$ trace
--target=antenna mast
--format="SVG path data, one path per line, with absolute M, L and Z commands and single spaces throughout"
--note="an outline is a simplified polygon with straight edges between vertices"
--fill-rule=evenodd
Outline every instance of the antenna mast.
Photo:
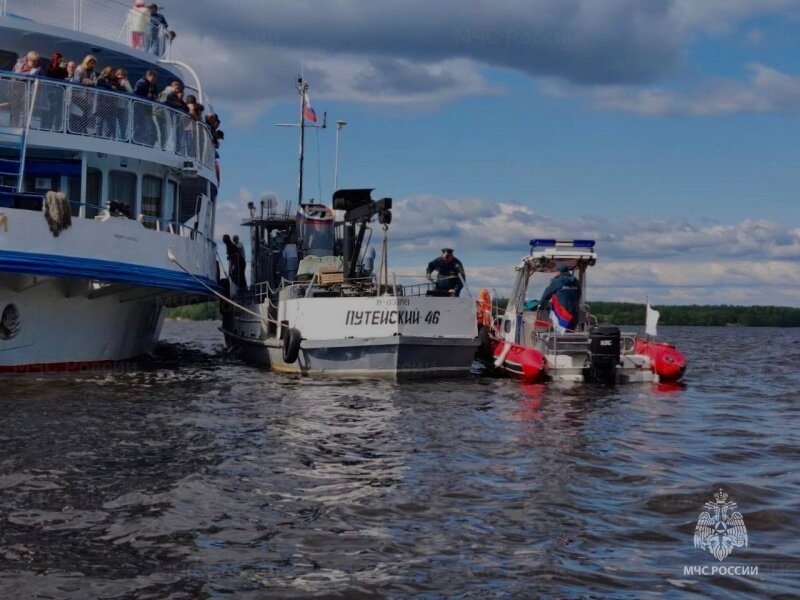
M 298 206 L 302 204 L 303 198 L 303 182 L 304 160 L 305 129 L 309 127 L 323 129 L 327 128 L 327 113 L 323 112 L 323 120 L 321 125 L 307 125 L 305 116 L 306 112 L 309 86 L 301 74 L 297 80 L 296 86 L 301 98 L 300 109 L 300 120 L 299 124 L 294 124 L 280 123 L 276 126 L 283 127 L 300 127 L 299 162 L 298 187 Z

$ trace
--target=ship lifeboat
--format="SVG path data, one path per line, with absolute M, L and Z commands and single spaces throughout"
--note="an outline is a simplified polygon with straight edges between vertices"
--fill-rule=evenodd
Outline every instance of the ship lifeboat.
M 684 374 L 686 370 L 686 362 L 683 354 L 670 344 L 662 342 L 656 342 L 637 337 L 635 340 L 635 353 L 648 356 L 650 358 L 651 370 L 658 375 L 661 382 L 671 382 L 678 381 Z

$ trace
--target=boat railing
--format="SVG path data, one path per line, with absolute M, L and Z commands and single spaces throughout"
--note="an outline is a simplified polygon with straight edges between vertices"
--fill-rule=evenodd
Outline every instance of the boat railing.
M 37 79 L 28 76 L 0 71 L 0 127 L 22 128 L 32 103 L 30 129 L 113 141 L 151 148 L 197 161 L 210 169 L 214 167 L 215 153 L 211 132 L 206 124 L 193 119 L 187 114 L 160 103 L 151 101 L 129 94 L 99 89 L 69 82 L 58 82 L 38 77 L 38 86 L 33 86 Z
M 88 34 L 127 45 L 160 58 L 169 55 L 172 35 L 156 21 L 152 20 L 147 9 L 141 12 L 133 7 L 133 2 L 125 3 L 115 0 L 0 0 L 0 16 L 22 19 Z

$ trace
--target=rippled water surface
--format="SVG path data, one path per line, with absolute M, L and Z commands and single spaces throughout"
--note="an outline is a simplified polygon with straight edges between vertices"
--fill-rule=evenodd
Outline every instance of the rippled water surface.
M 691 365 L 685 386 L 672 388 L 637 385 L 611 389 L 589 386 L 527 385 L 492 379 L 407 384 L 317 380 L 267 374 L 225 356 L 214 323 L 168 323 L 157 355 L 127 372 L 0 378 L 0 598 L 325 598 L 734 597 L 794 597 L 800 587 L 800 420 L 800 330 L 664 328 L 661 335 L 682 347 Z M 720 486 L 738 503 L 748 529 L 750 547 L 737 549 L 722 563 L 692 543 L 698 516 Z M 758 576 L 687 575 L 684 566 L 758 566 Z

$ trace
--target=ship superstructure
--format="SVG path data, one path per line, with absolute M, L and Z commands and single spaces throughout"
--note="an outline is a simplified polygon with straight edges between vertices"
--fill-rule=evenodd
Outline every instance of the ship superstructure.
M 149 23 L 139 39 L 134 35 L 140 15 L 131 6 L 110 0 L 3 0 L 0 4 L 0 372 L 78 368 L 133 358 L 154 349 L 167 306 L 195 302 L 217 287 L 216 247 L 213 240 L 215 206 L 218 184 L 214 133 L 209 124 L 167 104 L 132 94 L 28 72 L 12 72 L 32 50 L 39 54 L 42 69 L 54 53 L 80 63 L 88 54 L 96 57 L 99 72 L 106 64 L 125 69 L 132 84 L 151 70 L 156 72 L 159 90 L 176 80 L 204 102 L 199 80 L 184 81 L 184 72 L 168 57 L 171 35 L 162 27 Z

